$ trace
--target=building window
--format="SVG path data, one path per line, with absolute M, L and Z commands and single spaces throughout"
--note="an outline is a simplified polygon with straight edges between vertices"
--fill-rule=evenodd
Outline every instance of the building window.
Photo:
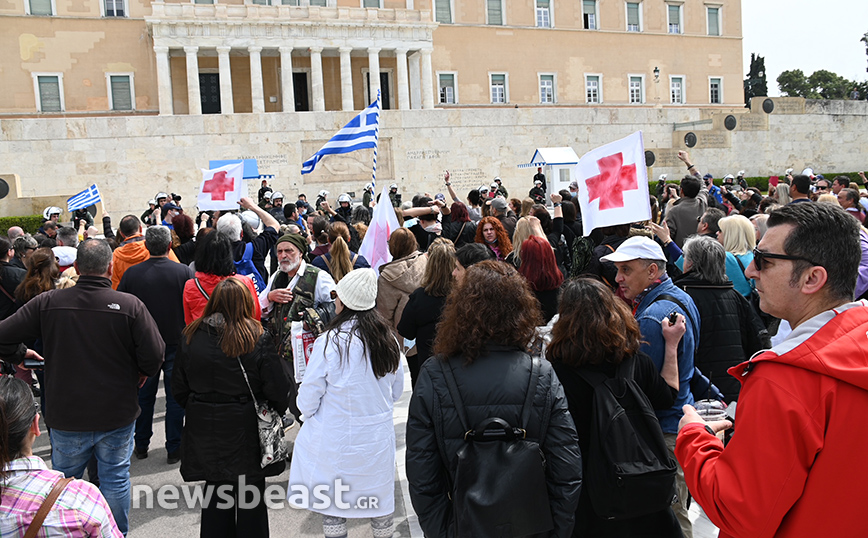
M 710 103 L 715 104 L 722 104 L 722 78 L 710 78 L 709 81 Z
M 380 0 L 362 0 L 362 7 L 367 8 L 380 8 Z
M 26 0 L 26 5 L 29 9 L 29 15 L 35 15 L 50 16 L 54 14 L 51 0 Z
M 673 104 L 684 104 L 684 82 L 683 77 L 670 77 L 670 102 Z
M 279 0 L 281 5 L 295 6 L 299 6 L 300 4 L 299 0 Z M 215 1 L 213 0 L 207 0 L 208 3 L 212 3 Z
M 552 104 L 555 102 L 554 87 L 554 74 L 542 74 L 539 76 L 540 98 L 540 103 L 545 104 Z
M 491 74 L 490 78 L 491 100 L 492 104 L 505 103 L 507 102 L 506 86 L 506 74 Z
M 629 2 L 626 4 L 627 20 L 627 32 L 641 32 L 641 25 L 640 4 Z
M 707 7 L 707 13 L 708 35 L 713 36 L 721 36 L 720 27 L 720 7 Z
M 455 73 L 448 73 L 444 74 L 442 73 L 438 75 L 440 95 L 439 104 L 456 104 L 455 83 Z
M 327 0 L 310 0 L 309 3 L 310 6 L 327 7 Z
M 503 0 L 487 0 L 487 6 L 488 24 L 493 25 L 504 25 L 503 16 Z
M 135 109 L 135 102 L 133 78 L 133 74 L 119 74 L 107 73 L 107 87 L 109 99 L 109 109 L 117 111 L 131 111 Z
M 435 0 L 435 14 L 436 22 L 443 23 L 452 23 L 452 17 L 451 0 Z
M 668 16 L 668 33 L 673 34 L 678 34 L 682 33 L 682 26 L 681 19 L 682 5 L 670 5 L 667 6 Z
M 585 81 L 586 83 L 586 103 L 600 103 L 602 102 L 600 86 L 601 75 L 586 75 Z
M 194 4 L 202 4 L 213 5 L 215 2 L 215 0 L 193 0 Z M 291 4 L 294 5 L 298 5 L 296 4 Z
M 548 28 L 552 27 L 551 20 L 550 0 L 536 0 L 536 23 L 537 27 Z
M 629 102 L 632 104 L 640 104 L 644 103 L 644 79 L 640 76 L 629 76 Z
M 65 107 L 64 104 L 62 78 L 62 74 L 58 74 L 32 73 L 37 103 L 37 107 L 40 112 L 63 112 Z
M 583 0 L 583 25 L 584 29 L 596 30 L 598 28 L 596 0 Z

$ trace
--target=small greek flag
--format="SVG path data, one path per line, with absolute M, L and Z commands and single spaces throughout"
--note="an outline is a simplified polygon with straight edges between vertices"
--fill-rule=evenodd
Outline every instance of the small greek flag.
M 96 184 L 89 187 L 85 190 L 75 195 L 67 200 L 68 210 L 70 212 L 90 206 L 101 201 L 101 196 Z
M 348 153 L 362 149 L 373 148 L 376 152 L 378 141 L 378 132 L 380 109 L 380 97 L 378 92 L 377 99 L 341 129 L 317 152 L 309 159 L 303 163 L 301 173 L 306 174 L 311 173 L 323 156 Z

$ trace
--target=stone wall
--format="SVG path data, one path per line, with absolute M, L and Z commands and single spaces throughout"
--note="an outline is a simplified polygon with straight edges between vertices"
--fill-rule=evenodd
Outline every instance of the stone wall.
M 847 101 L 808 101 L 776 97 L 771 115 L 762 111 L 762 98 L 754 102 L 754 112 L 738 109 L 598 107 L 419 110 L 383 112 L 377 183 L 397 183 L 407 199 L 415 192 L 442 192 L 442 174 L 448 169 L 460 194 L 500 176 L 511 193 L 524 195 L 531 186 L 533 171 L 516 167 L 529 161 L 537 147 L 571 146 L 580 156 L 594 147 L 643 130 L 646 149 L 653 151 L 658 162 L 648 171 L 651 178 L 661 173 L 680 175 L 685 171 L 675 157 L 677 149 L 686 149 L 685 134 L 693 132 L 698 142 L 690 151 L 699 168 L 718 177 L 744 169 L 748 176 L 781 174 L 786 168 L 812 167 L 818 172 L 853 171 L 867 168 L 868 103 Z M 182 194 L 184 206 L 193 208 L 201 176 L 198 169 L 207 167 L 210 159 L 258 158 L 260 174 L 275 174 L 273 186 L 292 199 L 302 191 L 312 200 L 321 188 L 334 194 L 352 190 L 360 196 L 363 185 L 370 181 L 370 151 L 324 158 L 312 175 L 300 176 L 300 165 L 355 114 L 351 112 L 112 117 L 0 120 L 0 177 L 9 183 L 10 193 L 0 201 L 0 215 L 30 214 L 50 204 L 56 205 L 96 181 L 112 215 L 140 213 L 158 190 Z M 730 114 L 738 121 L 734 130 L 727 130 L 724 120 Z M 251 181 L 251 193 L 259 187 Z

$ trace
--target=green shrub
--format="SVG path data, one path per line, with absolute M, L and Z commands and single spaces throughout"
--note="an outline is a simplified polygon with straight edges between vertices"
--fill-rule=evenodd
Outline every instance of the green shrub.
M 0 217 L 0 233 L 4 234 L 8 228 L 15 226 L 19 226 L 27 233 L 35 234 L 41 226 L 43 221 L 42 215 L 31 215 L 29 216 L 16 216 Z

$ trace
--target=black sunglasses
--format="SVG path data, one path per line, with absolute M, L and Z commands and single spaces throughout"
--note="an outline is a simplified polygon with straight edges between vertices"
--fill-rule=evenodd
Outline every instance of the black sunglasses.
M 819 266 L 821 265 L 803 257 L 780 254 L 774 254 L 761 251 L 755 248 L 753 251 L 753 261 L 757 270 L 762 272 L 763 268 L 764 259 L 775 259 L 797 261 L 803 261 L 807 262 L 813 266 Z

